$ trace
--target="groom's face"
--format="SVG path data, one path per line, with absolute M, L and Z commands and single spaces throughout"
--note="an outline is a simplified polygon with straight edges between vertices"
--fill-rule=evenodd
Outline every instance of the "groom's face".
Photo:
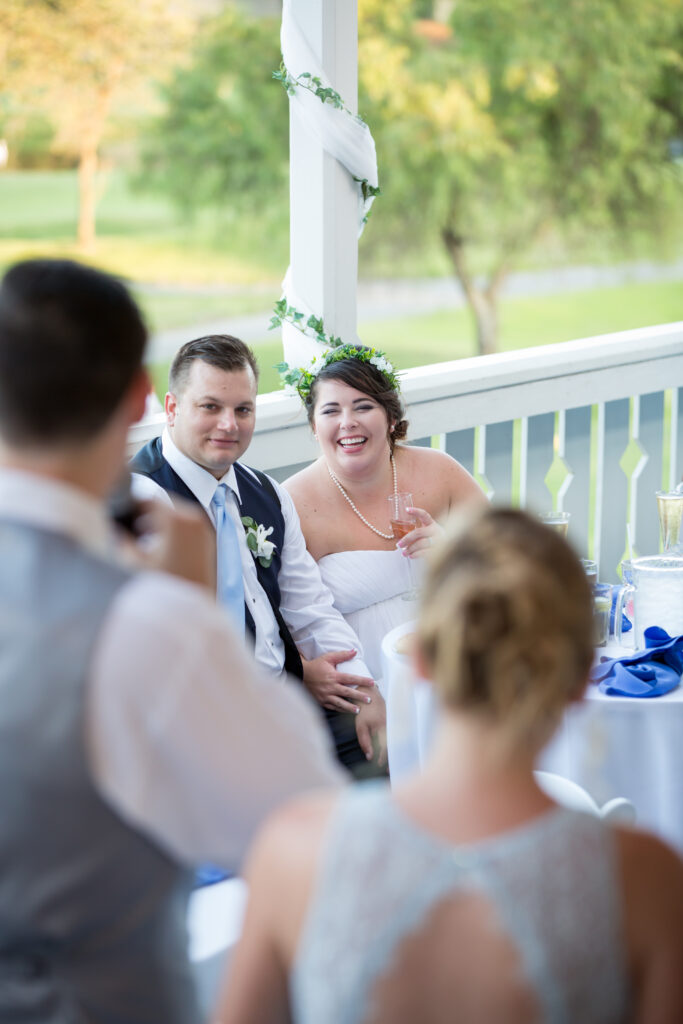
M 222 477 L 232 464 L 242 456 L 249 446 L 255 426 L 255 408 L 257 384 L 250 366 L 235 371 L 225 371 L 197 358 L 191 365 L 184 387 L 177 394 L 167 393 L 165 406 L 169 432 L 179 450 L 218 479 Z

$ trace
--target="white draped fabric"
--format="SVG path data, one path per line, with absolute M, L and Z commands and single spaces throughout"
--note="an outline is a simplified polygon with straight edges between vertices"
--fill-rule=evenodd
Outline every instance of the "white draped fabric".
M 346 109 L 341 109 L 328 102 L 323 102 L 311 90 L 297 86 L 289 96 L 290 104 L 298 109 L 301 122 L 327 153 L 339 162 L 352 178 L 367 182 L 374 187 L 378 187 L 378 174 L 375 144 L 370 129 L 362 120 Z M 284 0 L 281 31 L 281 48 L 284 64 L 294 80 L 306 72 L 319 80 L 325 89 L 333 86 L 308 42 L 303 29 L 296 19 L 292 0 Z M 282 326 L 285 358 L 291 366 L 304 366 L 323 349 L 314 336 L 302 332 L 286 321 Z M 324 319 L 326 311 L 322 309 L 312 310 L 294 290 L 289 268 L 282 283 L 283 295 L 288 304 L 304 314 L 303 325 L 312 315 Z M 362 234 L 366 218 L 373 201 L 372 197 L 364 198 L 358 183 L 358 235 Z M 356 338 L 345 337 L 342 341 L 354 343 Z
M 605 696 L 591 683 L 583 700 L 569 707 L 556 734 L 538 759 L 538 768 L 558 774 L 585 788 L 599 805 L 618 797 L 628 798 L 635 807 L 637 825 L 658 835 L 683 854 L 683 686 L 661 697 L 646 699 Z M 396 643 L 404 633 L 415 628 L 409 623 L 387 635 L 383 641 L 384 685 L 387 690 L 388 748 L 392 780 L 397 781 L 417 769 L 427 758 L 439 708 L 430 686 L 415 680 L 410 661 L 396 650 Z M 617 656 L 625 649 L 603 649 L 601 653 Z
M 296 88 L 290 96 L 290 103 L 298 105 L 309 130 L 320 142 L 324 149 L 342 164 L 355 179 L 366 180 L 371 186 L 378 187 L 377 159 L 374 140 L 368 126 L 358 117 L 329 103 L 324 103 L 310 91 L 304 88 Z M 284 64 L 294 79 L 304 73 L 320 79 L 323 87 L 328 88 L 332 85 L 316 58 L 293 14 L 292 0 L 284 0 L 281 33 L 281 47 Z M 372 204 L 372 198 L 364 201 L 359 187 L 359 236 L 362 232 L 365 218 Z
M 416 612 L 415 602 L 403 600 L 402 595 L 411 588 L 410 562 L 396 549 L 388 551 L 368 550 L 343 551 L 325 556 L 319 560 L 318 565 L 323 581 L 332 592 L 336 606 L 359 638 L 366 662 L 376 681 L 382 678 L 381 643 L 384 635 L 396 626 L 413 618 Z M 413 559 L 413 570 L 419 572 L 420 568 Z

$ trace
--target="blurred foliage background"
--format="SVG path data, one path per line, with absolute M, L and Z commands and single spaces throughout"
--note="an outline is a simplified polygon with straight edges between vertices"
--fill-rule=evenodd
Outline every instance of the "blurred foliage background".
M 592 289 L 581 310 L 567 295 L 507 297 L 504 288 L 514 271 L 635 262 L 680 263 L 683 220 L 683 6 L 675 0 L 359 0 L 359 111 L 371 126 L 377 144 L 382 192 L 360 245 L 360 280 L 453 277 L 462 291 L 465 308 L 376 318 L 361 327 L 361 336 L 385 347 L 399 346 L 403 365 L 683 318 L 678 282 Z M 288 260 L 288 113 L 286 92 L 270 77 L 279 64 L 279 3 L 202 0 L 4 0 L 0 6 L 0 136 L 7 144 L 7 164 L 0 172 L 0 264 L 37 252 L 78 255 L 133 280 L 155 330 L 225 320 L 269 311 Z

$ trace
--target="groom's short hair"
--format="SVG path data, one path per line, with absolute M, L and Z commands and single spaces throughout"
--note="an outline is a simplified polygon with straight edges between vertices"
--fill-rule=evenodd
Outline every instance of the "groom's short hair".
M 238 338 L 225 334 L 213 334 L 194 339 L 184 344 L 178 351 L 172 362 L 169 372 L 169 391 L 176 395 L 181 394 L 187 383 L 192 363 L 199 359 L 226 372 L 234 372 L 250 368 L 257 384 L 259 376 L 258 364 L 251 348 Z
M 0 286 L 0 432 L 10 444 L 46 445 L 86 441 L 106 425 L 141 366 L 148 334 L 141 313 L 123 283 L 108 274 L 68 260 L 35 259 L 18 263 L 8 270 Z

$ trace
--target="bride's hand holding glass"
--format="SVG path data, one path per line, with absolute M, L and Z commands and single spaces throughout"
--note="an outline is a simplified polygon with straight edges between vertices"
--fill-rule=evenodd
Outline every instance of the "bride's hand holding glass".
M 410 505 L 405 509 L 416 525 L 398 541 L 397 546 L 405 556 L 410 558 L 423 557 L 437 539 L 443 535 L 443 529 L 425 509 Z

